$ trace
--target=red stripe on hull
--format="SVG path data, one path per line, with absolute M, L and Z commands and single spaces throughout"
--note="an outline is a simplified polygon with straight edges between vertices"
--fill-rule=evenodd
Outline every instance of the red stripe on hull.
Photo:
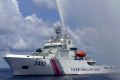
M 54 59 L 51 59 L 52 65 L 56 75 L 58 76 L 61 75 L 60 71 Z

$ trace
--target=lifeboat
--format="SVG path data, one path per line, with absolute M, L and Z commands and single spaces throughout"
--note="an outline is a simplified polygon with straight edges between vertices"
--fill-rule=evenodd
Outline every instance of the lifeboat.
M 86 52 L 84 51 L 77 51 L 76 54 L 77 57 L 85 57 L 86 56 Z

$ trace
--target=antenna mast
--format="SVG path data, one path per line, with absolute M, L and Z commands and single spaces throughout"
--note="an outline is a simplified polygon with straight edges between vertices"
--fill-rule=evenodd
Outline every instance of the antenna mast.
M 7 47 L 6 45 L 6 51 L 8 52 L 9 51 L 9 47 L 8 36 L 7 37 L 7 45 L 6 43 Z
M 56 36 L 56 40 L 60 40 L 62 37 L 62 25 L 61 24 L 57 24 L 57 25 L 54 30 L 55 30 Z
M 64 36 L 68 34 L 67 33 L 66 34 L 67 30 L 65 26 L 63 13 L 63 7 L 60 2 L 60 0 L 55 0 L 55 1 L 58 11 L 60 18 L 60 24 L 61 24 L 63 28 Z

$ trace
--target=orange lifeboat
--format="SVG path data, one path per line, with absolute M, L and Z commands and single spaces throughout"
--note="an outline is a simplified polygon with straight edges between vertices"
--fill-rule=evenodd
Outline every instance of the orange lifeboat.
M 77 53 L 76 51 L 76 56 L 79 57 L 85 57 L 86 56 L 86 52 L 84 51 L 78 51 Z

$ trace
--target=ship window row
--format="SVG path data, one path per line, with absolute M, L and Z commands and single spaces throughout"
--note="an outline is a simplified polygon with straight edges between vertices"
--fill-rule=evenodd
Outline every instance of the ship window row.
M 53 46 L 45 46 L 44 49 L 49 48 L 51 48 L 62 47 L 62 45 L 55 45 Z

